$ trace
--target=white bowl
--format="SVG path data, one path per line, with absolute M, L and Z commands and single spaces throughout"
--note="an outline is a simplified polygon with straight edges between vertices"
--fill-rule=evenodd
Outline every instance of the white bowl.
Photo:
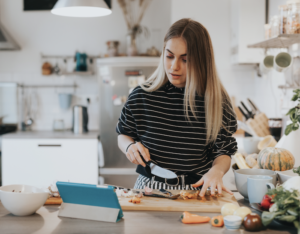
M 242 218 L 240 216 L 234 215 L 229 215 L 224 217 L 224 223 L 227 229 L 230 230 L 235 230 L 239 229 L 242 223 Z
M 298 174 L 293 172 L 293 169 L 289 170 L 283 171 L 276 171 L 276 172 L 278 175 L 280 184 L 282 184 L 289 179 L 295 176 L 298 176 Z
M 0 187 L 0 198 L 3 205 L 8 211 L 17 216 L 25 216 L 30 215 L 34 213 L 43 205 L 44 205 L 48 197 L 49 192 L 46 192 L 45 190 L 37 188 L 33 186 L 25 185 L 8 185 Z

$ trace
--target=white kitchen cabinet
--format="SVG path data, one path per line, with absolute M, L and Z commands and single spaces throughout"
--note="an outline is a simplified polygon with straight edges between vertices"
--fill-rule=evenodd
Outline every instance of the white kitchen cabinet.
M 265 9 L 265 1 L 259 0 L 230 0 L 230 8 L 231 42 L 231 64 L 247 64 L 260 63 L 264 55 L 264 51 L 261 49 L 255 49 L 248 48 L 248 45 L 264 40 Z
M 4 138 L 2 141 L 2 185 L 15 184 L 24 184 L 42 187 L 47 187 L 56 180 L 74 182 L 79 183 L 98 184 L 98 157 L 97 153 L 98 139 L 16 139 Z

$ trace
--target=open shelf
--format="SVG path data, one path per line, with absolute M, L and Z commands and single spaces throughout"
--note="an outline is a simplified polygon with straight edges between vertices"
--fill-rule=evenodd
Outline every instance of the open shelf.
M 296 43 L 300 43 L 300 34 L 282 34 L 278 36 L 261 42 L 250 45 L 248 45 L 248 48 L 287 48 L 292 45 Z
M 155 57 L 137 56 L 129 57 L 123 56 L 125 57 L 117 57 L 101 58 L 96 60 L 96 64 L 99 66 L 113 66 L 120 67 L 141 66 L 139 67 L 143 66 L 147 67 L 148 66 L 158 66 L 160 58 L 161 57 Z
M 300 86 L 293 86 L 283 85 L 279 85 L 278 88 L 283 89 L 300 89 Z

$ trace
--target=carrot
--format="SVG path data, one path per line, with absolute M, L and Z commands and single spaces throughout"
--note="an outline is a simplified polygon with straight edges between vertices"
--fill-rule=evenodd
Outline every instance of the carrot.
M 187 224 L 205 223 L 209 222 L 210 221 L 210 217 L 205 216 L 201 216 L 194 214 L 192 214 L 188 212 L 183 212 L 182 217 L 181 215 L 181 219 L 182 223 Z
M 214 217 L 211 219 L 211 222 L 212 226 L 217 227 L 223 227 L 224 225 L 224 223 L 223 216 L 221 215 Z
M 130 199 L 129 202 L 137 204 L 138 203 L 140 203 L 140 199 L 136 197 L 134 197 Z

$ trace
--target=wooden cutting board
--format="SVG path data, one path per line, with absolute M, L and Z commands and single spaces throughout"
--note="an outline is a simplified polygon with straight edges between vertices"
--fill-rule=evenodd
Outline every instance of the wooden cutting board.
M 224 192 L 222 197 L 215 197 L 205 196 L 205 200 L 200 198 L 196 199 L 183 200 L 180 196 L 178 199 L 174 200 L 162 198 L 145 197 L 141 198 L 141 203 L 135 204 L 128 202 L 131 198 L 119 197 L 119 202 L 121 206 L 124 211 L 132 210 L 139 211 L 143 210 L 146 211 L 184 211 L 203 212 L 220 213 L 223 205 L 227 203 L 232 203 L 239 206 L 234 196 Z M 177 190 L 170 190 L 173 194 L 177 194 L 181 191 Z M 154 190 L 153 193 L 162 194 L 155 190 Z M 196 191 L 187 191 L 193 193 Z

